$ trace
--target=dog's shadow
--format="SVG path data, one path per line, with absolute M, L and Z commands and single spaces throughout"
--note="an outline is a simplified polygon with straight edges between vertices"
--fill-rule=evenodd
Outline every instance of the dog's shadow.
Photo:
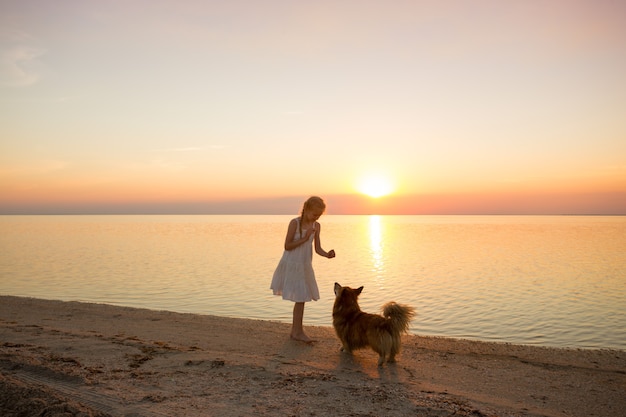
M 350 354 L 337 349 L 337 354 L 339 358 L 336 370 L 339 372 L 352 372 L 366 375 L 370 378 L 377 379 L 387 382 L 399 382 L 398 370 L 399 370 L 397 363 L 387 363 L 382 366 L 377 366 L 377 355 L 373 360 L 364 354 L 359 354 L 360 350 Z

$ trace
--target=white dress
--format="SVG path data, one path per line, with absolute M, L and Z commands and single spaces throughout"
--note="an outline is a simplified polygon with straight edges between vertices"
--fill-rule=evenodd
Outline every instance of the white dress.
M 285 250 L 273 275 L 272 283 L 270 287 L 273 291 L 274 295 L 282 295 L 282 299 L 298 302 L 307 302 L 320 299 L 318 288 L 312 264 L 312 244 L 314 237 L 313 233 L 307 242 L 289 251 Z M 300 240 L 306 233 L 306 229 L 300 233 L 300 218 L 296 218 L 297 222 L 297 228 L 293 241 Z

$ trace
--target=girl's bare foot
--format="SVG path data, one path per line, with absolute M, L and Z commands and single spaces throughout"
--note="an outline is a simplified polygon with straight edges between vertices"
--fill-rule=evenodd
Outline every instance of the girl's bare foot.
M 312 339 L 305 334 L 306 333 L 294 334 L 292 333 L 290 336 L 292 340 L 294 340 L 304 342 L 309 344 L 312 343 L 317 342 L 317 340 L 313 339 Z

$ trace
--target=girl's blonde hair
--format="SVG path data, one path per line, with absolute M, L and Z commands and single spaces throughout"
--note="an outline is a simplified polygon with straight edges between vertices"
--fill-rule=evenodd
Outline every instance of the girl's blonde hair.
M 313 208 L 317 208 L 322 210 L 322 212 L 326 210 L 326 205 L 324 201 L 321 197 L 315 196 L 310 196 L 305 202 L 302 209 L 300 218 L 299 227 L 299 232 L 302 236 L 302 224 L 304 217 L 305 212 Z

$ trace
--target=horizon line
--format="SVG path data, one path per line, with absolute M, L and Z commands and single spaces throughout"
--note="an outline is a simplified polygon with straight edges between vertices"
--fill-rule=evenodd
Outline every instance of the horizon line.
M 323 196 L 327 206 L 327 214 L 336 215 L 564 215 L 606 215 L 617 216 L 626 215 L 626 192 L 546 193 L 539 192 L 490 194 L 486 193 L 392 195 L 376 198 L 358 194 L 338 194 Z M 82 201 L 30 202 L 0 202 L 0 215 L 212 215 L 277 215 L 298 214 L 307 197 L 308 195 L 221 200 L 113 201 Z

